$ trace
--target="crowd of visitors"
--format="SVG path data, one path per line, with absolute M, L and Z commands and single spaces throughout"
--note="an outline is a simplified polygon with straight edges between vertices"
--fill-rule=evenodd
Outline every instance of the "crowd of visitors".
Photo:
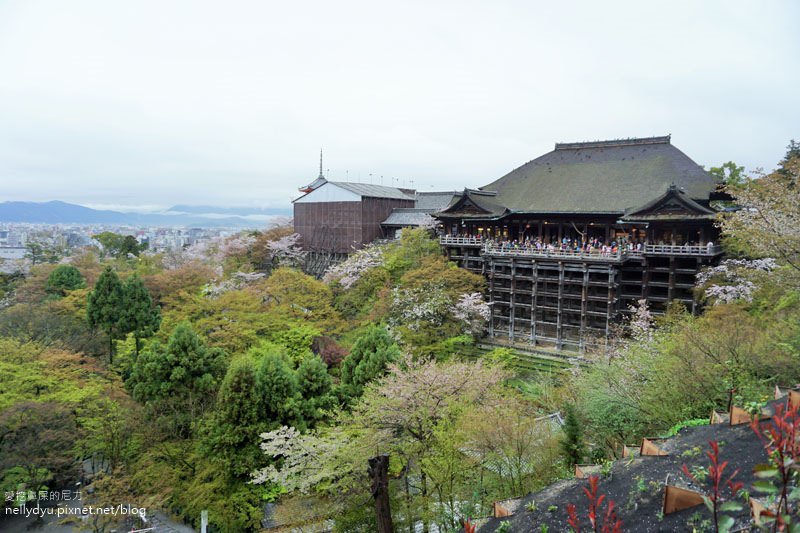
M 455 235 L 452 237 L 472 238 L 493 248 L 505 251 L 523 251 L 546 253 L 579 254 L 598 254 L 602 256 L 614 256 L 621 252 L 628 253 L 641 253 L 646 245 L 654 244 L 659 245 L 670 245 L 663 242 L 651 243 L 630 239 L 624 236 L 608 241 L 595 238 L 584 240 L 565 236 L 560 241 L 556 238 L 548 240 L 537 237 L 520 240 L 514 240 L 482 237 L 481 235 Z M 692 242 L 687 242 L 682 246 L 706 246 L 711 250 L 714 245 L 712 241 L 702 245 Z

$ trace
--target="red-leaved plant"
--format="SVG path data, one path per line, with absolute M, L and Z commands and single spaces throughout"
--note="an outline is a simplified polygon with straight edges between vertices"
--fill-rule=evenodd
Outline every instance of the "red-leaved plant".
M 772 523 L 772 531 L 794 531 L 793 527 L 799 526 L 796 502 L 800 497 L 800 489 L 797 484 L 800 473 L 800 419 L 797 405 L 790 405 L 786 408 L 782 405 L 776 405 L 774 415 L 768 423 L 760 423 L 756 418 L 750 425 L 763 444 L 771 464 L 757 466 L 755 475 L 761 479 L 754 484 L 753 489 L 769 494 L 774 497 L 775 501 L 773 508 L 761 516 Z
M 598 533 L 622 533 L 622 522 L 617 517 L 615 509 L 615 502 L 609 499 L 604 511 L 601 506 L 607 497 L 603 494 L 598 495 L 598 488 L 599 476 L 588 476 L 589 488 L 583 487 L 583 490 L 587 497 L 588 501 L 587 517 L 591 526 L 590 531 Z M 575 504 L 571 503 L 567 505 L 568 523 L 575 533 L 581 533 L 580 521 Z M 602 523 L 597 519 L 602 516 Z
M 464 523 L 464 529 L 465 533 L 475 533 L 476 531 L 476 525 L 471 523 L 469 519 L 467 519 Z
M 710 483 L 709 495 L 703 495 L 704 503 L 712 513 L 715 532 L 728 532 L 735 523 L 734 518 L 720 513 L 727 511 L 737 511 L 742 509 L 742 505 L 732 499 L 743 489 L 743 483 L 733 480 L 739 472 L 738 468 L 724 480 L 724 471 L 728 465 L 728 461 L 720 461 L 719 446 L 717 441 L 708 441 L 711 449 L 705 453 L 710 461 L 708 469 L 708 479 Z M 682 468 L 683 473 L 696 483 L 701 484 L 684 464 Z

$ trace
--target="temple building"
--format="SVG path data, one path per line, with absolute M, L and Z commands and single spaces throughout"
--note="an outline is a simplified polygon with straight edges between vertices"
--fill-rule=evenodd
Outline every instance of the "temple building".
M 332 260 L 338 260 L 369 243 L 379 240 L 396 238 L 404 227 L 435 226 L 436 221 L 430 214 L 449 206 L 457 192 L 419 192 L 411 189 L 352 182 L 330 181 L 325 177 L 322 167 L 322 153 L 320 153 L 320 174 L 314 181 L 298 189 L 304 195 L 293 201 L 294 229 L 300 235 L 303 248 L 312 254 L 319 254 L 326 257 L 317 269 L 322 268 Z
M 441 243 L 448 257 L 465 268 L 487 276 L 493 311 L 489 334 L 515 344 L 546 345 L 560 349 L 583 350 L 608 338 L 613 323 L 641 299 L 656 313 L 663 312 L 671 301 L 679 301 L 694 313 L 699 307 L 693 291 L 697 270 L 719 259 L 721 252 L 714 223 L 717 213 L 710 203 L 719 196 L 717 180 L 672 144 L 670 136 L 606 141 L 556 144 L 554 150 L 531 161 L 479 189 L 467 189 L 453 198 L 449 205 L 434 214 L 441 223 Z

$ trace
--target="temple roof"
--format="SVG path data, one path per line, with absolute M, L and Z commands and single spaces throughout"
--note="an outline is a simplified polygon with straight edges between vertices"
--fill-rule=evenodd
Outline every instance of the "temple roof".
M 427 209 L 409 208 L 395 208 L 391 213 L 388 218 L 380 224 L 384 226 L 400 227 L 417 226 L 425 226 L 431 223 L 433 219 L 430 214 L 431 211 Z
M 486 191 L 466 189 L 459 195 L 455 196 L 449 206 L 434 214 L 434 216 L 441 217 L 485 219 L 496 219 L 510 213 L 509 209 L 496 201 L 495 193 Z
M 414 191 L 386 186 L 361 183 L 333 181 L 325 181 L 320 185 L 312 189 L 299 198 L 293 200 L 293 203 L 298 202 L 306 203 L 317 201 L 324 201 L 320 195 L 321 191 L 328 191 L 331 187 L 339 189 L 355 195 L 353 199 L 357 200 L 357 197 L 366 197 L 414 201 Z
M 431 211 L 438 211 L 448 206 L 452 201 L 454 197 L 460 194 L 458 191 L 443 191 L 421 192 L 417 191 L 415 197 L 415 208 L 419 209 L 423 209 Z
M 671 144 L 669 136 L 620 140 L 556 144 L 555 149 L 523 165 L 480 189 L 497 193 L 492 201 L 515 212 L 534 213 L 598 213 L 621 214 L 650 202 L 673 183 L 695 202 L 707 203 L 717 184 L 717 180 L 691 159 Z
M 717 216 L 717 211 L 696 202 L 690 198 L 686 192 L 679 189 L 676 185 L 672 183 L 665 192 L 644 205 L 627 211 L 622 218 L 623 221 L 648 221 L 678 219 L 682 220 L 689 219 L 706 219 L 713 220 Z

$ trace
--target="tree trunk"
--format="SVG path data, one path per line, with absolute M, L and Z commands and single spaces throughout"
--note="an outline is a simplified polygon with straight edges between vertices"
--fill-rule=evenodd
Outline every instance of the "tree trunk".
M 427 482 L 427 477 L 425 472 L 420 468 L 421 488 L 421 492 L 423 512 L 422 522 L 423 528 L 423 533 L 429 533 L 430 530 L 428 521 L 429 517 L 428 511 L 429 511 L 428 491 Z
M 406 496 L 407 514 L 406 518 L 408 522 L 409 533 L 414 533 L 414 523 L 412 517 L 412 499 L 409 482 L 408 475 L 410 467 L 408 462 L 405 467 L 404 477 Z
M 393 529 L 390 505 L 388 485 L 388 475 L 389 457 L 386 453 L 369 459 L 368 461 L 369 465 L 368 472 L 372 480 L 372 495 L 375 501 L 375 505 L 377 522 L 377 529 L 378 533 L 393 533 Z

